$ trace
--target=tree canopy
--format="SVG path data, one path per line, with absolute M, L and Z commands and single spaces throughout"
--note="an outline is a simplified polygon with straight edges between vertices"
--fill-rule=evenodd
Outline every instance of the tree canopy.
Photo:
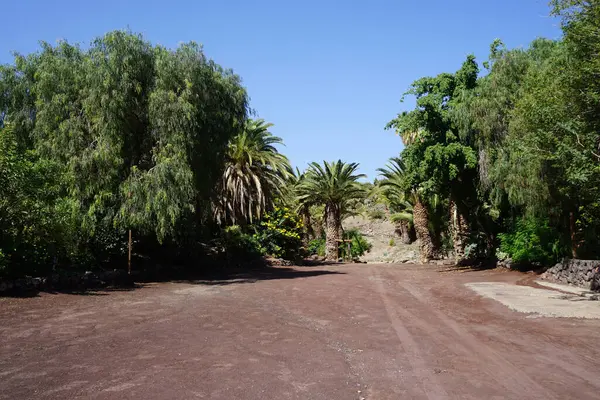
M 379 171 L 382 179 L 373 185 L 361 184 L 358 163 L 332 162 L 310 163 L 305 171 L 294 170 L 281 150 L 282 139 L 270 133 L 271 123 L 255 118 L 240 77 L 209 59 L 194 41 L 171 49 L 150 43 L 141 36 L 127 31 L 112 31 L 84 46 L 61 41 L 55 46 L 42 42 L 38 51 L 27 55 L 15 54 L 14 63 L 0 66 L 0 276 L 44 273 L 60 265 L 85 266 L 110 262 L 125 255 L 127 231 L 133 232 L 140 257 L 163 256 L 171 260 L 235 249 L 231 254 L 301 255 L 299 245 L 326 238 L 327 257 L 336 260 L 343 233 L 342 220 L 363 210 L 367 187 L 381 199 L 387 206 L 406 243 L 418 238 L 424 261 L 453 254 L 459 262 L 508 257 L 527 264 L 548 263 L 563 256 L 597 258 L 600 254 L 597 238 L 600 233 L 600 131 L 600 0 L 551 0 L 551 13 L 560 19 L 563 35 L 559 40 L 537 39 L 524 48 L 508 49 L 501 40 L 492 41 L 488 59 L 480 63 L 470 54 L 456 70 L 416 79 L 401 97 L 412 96 L 416 102 L 414 109 L 400 112 L 385 126 L 399 135 L 406 146 Z
M 597 56 L 600 21 L 600 3 L 596 1 L 556 0 L 552 2 L 554 14 L 561 18 L 564 36 L 561 40 L 536 39 L 528 48 L 507 49 L 499 39 L 492 43 L 489 59 L 482 64 L 487 72 L 481 76 L 474 56 L 469 56 L 458 71 L 416 80 L 406 94 L 416 96 L 416 109 L 400 114 L 387 125 L 401 136 L 406 145 L 400 156 L 404 167 L 400 184 L 403 188 L 439 196 L 450 217 L 438 227 L 454 240 L 454 251 L 460 253 L 462 248 L 478 249 L 475 253 L 489 253 L 498 245 L 499 233 L 508 243 L 510 234 L 519 234 L 520 230 L 546 226 L 552 234 L 544 234 L 546 250 L 555 258 L 566 254 L 569 246 L 571 256 L 597 257 L 600 249 L 593 238 L 597 237 L 600 220 L 598 203 L 600 147 L 598 107 L 600 90 L 596 78 L 600 68 Z
M 216 213 L 219 220 L 226 220 L 236 223 L 255 220 L 261 217 L 265 211 L 271 209 L 275 198 L 281 198 L 289 175 L 292 174 L 291 167 L 287 158 L 279 152 L 275 145 L 282 144 L 281 138 L 272 135 L 268 130 L 272 125 L 260 119 L 247 121 L 242 131 L 232 139 L 227 150 L 225 160 L 225 167 L 220 183 L 216 209 Z
M 49 193 L 75 215 L 77 228 L 82 234 L 70 241 L 97 240 L 107 232 L 117 236 L 125 229 L 134 229 L 141 233 L 151 235 L 158 241 L 177 240 L 182 224 L 192 225 L 198 229 L 208 222 L 214 197 L 214 189 L 221 176 L 229 142 L 247 122 L 248 97 L 239 77 L 209 60 L 196 43 L 184 44 L 173 50 L 151 45 L 140 36 L 125 31 L 114 31 L 93 41 L 86 50 L 66 42 L 53 46 L 43 42 L 39 52 L 25 56 L 17 55 L 14 64 L 0 67 L 0 124 L 3 140 L 16 158 L 26 157 L 34 170 L 51 170 L 56 183 Z M 3 179 L 21 181 L 17 176 L 8 176 L 3 172 Z M 4 214 L 12 213 L 12 203 L 5 205 Z M 46 182 L 35 182 L 39 191 Z M 2 228 L 4 235 L 15 235 Z M 26 231 L 28 221 L 21 221 Z

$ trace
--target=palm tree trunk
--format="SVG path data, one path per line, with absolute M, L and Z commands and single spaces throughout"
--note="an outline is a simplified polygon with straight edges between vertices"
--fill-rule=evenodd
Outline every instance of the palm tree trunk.
M 428 225 L 429 225 L 429 213 L 426 207 L 418 197 L 413 208 L 413 219 L 417 238 L 419 241 L 421 257 L 422 262 L 426 263 L 435 258 L 436 251 Z
M 310 213 L 308 209 L 302 209 L 301 211 L 302 221 L 304 226 L 303 235 L 303 245 L 306 247 L 313 238 L 314 240 L 314 232 L 312 227 L 312 223 Z
M 396 223 L 396 233 L 400 236 L 401 240 L 401 243 L 406 244 L 411 244 L 413 240 L 412 239 L 410 233 L 411 228 L 410 225 L 409 221 L 407 221 L 403 220 Z
M 338 252 L 339 246 L 339 241 L 340 228 L 341 224 L 340 221 L 340 217 L 338 208 L 334 205 L 328 204 L 325 211 L 326 237 L 326 259 L 332 261 L 337 261 L 339 256 Z
M 323 221 L 318 221 L 318 222 L 315 226 L 314 233 L 314 237 L 317 238 L 323 238 L 325 235 L 324 227 L 323 225 Z
M 457 262 L 465 259 L 465 251 L 466 241 L 468 237 L 469 227 L 465 217 L 460 211 L 455 201 L 451 199 L 450 202 L 450 227 L 453 240 L 453 246 L 456 259 Z

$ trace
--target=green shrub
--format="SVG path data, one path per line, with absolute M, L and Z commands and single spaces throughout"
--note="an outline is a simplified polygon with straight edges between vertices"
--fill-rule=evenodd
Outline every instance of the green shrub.
M 392 237 L 392 239 L 390 239 L 389 244 L 390 248 L 391 247 L 395 246 L 395 241 Z
M 509 254 L 502 251 L 498 248 L 496 251 L 495 255 L 496 257 L 499 261 L 503 261 L 509 259 L 510 257 L 510 255 Z
M 223 230 L 222 235 L 223 245 L 227 254 L 228 259 L 231 261 L 250 261 L 262 257 L 261 246 L 254 236 L 246 233 L 237 225 L 227 227 Z
M 480 232 L 476 233 L 472 233 L 468 238 L 465 246 L 464 253 L 465 259 L 470 260 L 484 260 L 494 256 L 497 250 L 494 246 L 494 242 L 490 241 L 488 236 Z
M 371 250 L 372 246 L 357 229 L 353 229 L 344 232 L 343 240 L 352 240 L 351 245 L 351 258 L 354 259 L 358 258 Z M 347 258 L 347 243 L 340 243 L 340 256 L 343 258 Z
M 526 218 L 517 222 L 514 229 L 510 232 L 500 234 L 500 254 L 508 254 L 515 264 L 525 264 L 540 263 L 546 265 L 554 263 L 565 254 L 565 250 L 560 241 L 560 236 L 556 230 L 549 226 L 548 221 L 531 218 Z
M 372 220 L 384 220 L 386 217 L 385 211 L 377 209 L 373 209 L 368 212 L 368 218 Z
M 355 259 L 363 255 L 371 250 L 372 246 L 358 230 L 353 229 L 344 232 L 343 240 L 352 240 L 351 245 L 351 258 Z M 326 242 L 325 238 L 318 238 L 309 242 L 307 250 L 309 254 L 323 256 L 325 255 L 325 246 Z M 347 242 L 342 242 L 339 247 L 339 254 L 341 258 L 347 258 Z
M 325 256 L 325 239 L 323 238 L 319 238 L 313 240 L 309 242 L 307 249 L 307 252 L 311 255 Z
M 255 229 L 256 232 L 254 237 L 259 244 L 262 253 L 268 255 L 289 260 L 294 260 L 300 253 L 302 242 L 301 238 L 303 227 L 302 223 L 298 216 L 290 211 L 287 207 L 275 207 L 275 209 L 265 215 L 259 225 Z

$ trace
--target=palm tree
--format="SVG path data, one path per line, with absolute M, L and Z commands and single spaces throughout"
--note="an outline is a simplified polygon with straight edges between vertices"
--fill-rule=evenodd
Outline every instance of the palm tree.
M 377 183 L 382 196 L 388 204 L 389 208 L 392 213 L 391 220 L 396 226 L 396 231 L 401 238 L 401 242 L 405 244 L 410 244 L 415 240 L 414 219 L 413 211 L 416 200 L 416 196 L 406 192 L 403 186 L 404 168 L 402 161 L 398 158 L 391 158 L 385 168 L 379 168 L 378 170 L 384 179 Z
M 439 249 L 437 245 L 437 241 L 434 242 L 429 226 L 430 217 L 428 208 L 422 200 L 421 196 L 417 193 L 416 197 L 416 201 L 413 208 L 413 218 L 416 235 L 419 240 L 421 257 L 422 262 L 426 263 L 433 259 L 439 258 Z
M 305 202 L 309 204 L 321 204 L 325 206 L 324 217 L 326 228 L 326 259 L 337 261 L 341 228 L 342 214 L 353 199 L 364 198 L 365 194 L 364 188 L 358 183 L 358 179 L 366 176 L 362 174 L 356 174 L 359 163 L 345 163 L 339 160 L 331 163 L 324 161 L 322 165 L 314 162 L 310 164 L 303 182 L 299 185 L 298 192 L 300 202 Z
M 409 201 L 405 200 L 394 204 L 390 204 L 390 208 L 395 211 L 391 216 L 390 220 L 396 225 L 396 232 L 401 238 L 401 243 L 406 244 L 412 244 L 416 239 L 416 235 L 414 225 L 414 205 Z
M 286 179 L 289 175 L 291 169 L 288 159 L 278 151 L 275 145 L 282 144 L 282 139 L 271 134 L 268 130 L 274 124 L 266 123 L 263 119 L 253 120 L 249 119 L 246 123 L 244 129 L 230 141 L 226 156 L 225 166 L 219 188 L 219 197 L 215 208 L 217 220 L 221 222 L 242 223 L 258 218 L 273 205 L 274 199 L 282 194 Z
M 429 228 L 430 221 L 428 208 L 424 201 L 422 193 L 416 188 L 408 188 L 405 182 L 405 168 L 402 159 L 398 157 L 395 157 L 390 159 L 385 168 L 378 169 L 383 178 L 380 184 L 385 189 L 384 194 L 388 200 L 396 209 L 396 214 L 394 218 L 401 226 L 400 231 L 405 231 L 409 236 L 410 221 L 414 227 L 416 236 L 419 241 L 422 261 L 426 262 L 437 257 L 438 250 Z
M 453 245 L 456 262 L 459 263 L 465 259 L 465 248 L 470 231 L 469 223 L 465 217 L 466 213 L 460 211 L 456 202 L 451 197 L 449 207 L 450 217 L 450 221 L 449 225 L 451 236 L 453 240 Z
M 399 122 L 409 113 L 405 111 L 398 115 L 395 119 L 391 121 L 386 125 L 385 129 L 394 129 L 401 139 L 405 147 L 413 144 L 420 140 L 422 135 L 424 132 L 424 128 L 408 128 Z

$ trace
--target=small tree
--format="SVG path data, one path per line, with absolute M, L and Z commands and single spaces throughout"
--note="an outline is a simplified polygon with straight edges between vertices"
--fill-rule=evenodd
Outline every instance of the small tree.
M 293 260 L 300 254 L 302 243 L 302 237 L 303 225 L 301 220 L 289 208 L 276 206 L 271 212 L 266 213 L 260 223 L 256 228 L 256 233 L 254 236 L 260 245 L 262 253 L 276 257 L 289 260 Z

